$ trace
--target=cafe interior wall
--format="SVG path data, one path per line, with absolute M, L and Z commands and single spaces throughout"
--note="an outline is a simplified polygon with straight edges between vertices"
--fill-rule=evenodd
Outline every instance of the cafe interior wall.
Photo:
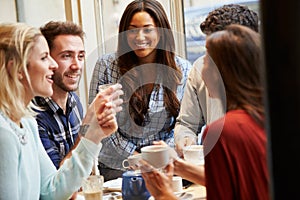
M 88 105 L 88 89 L 92 74 L 92 71 L 98 57 L 105 53 L 114 52 L 116 48 L 118 25 L 121 16 L 126 6 L 133 0 L 50 0 L 17 0 L 13 1 L 9 0 L 0 0 L 0 22 L 24 22 L 35 27 L 39 27 L 51 20 L 63 20 L 61 21 L 69 20 L 81 24 L 86 34 L 85 42 L 86 52 L 86 64 L 81 81 L 80 82 L 78 93 L 85 109 Z M 174 28 L 178 32 L 183 32 L 183 20 L 175 11 L 171 12 L 170 9 L 181 9 L 181 1 L 165 0 L 157 0 L 162 3 L 170 19 L 173 30 Z M 182 38 L 176 38 L 177 45 L 179 54 L 184 55 L 185 47 Z
M 263 19 L 263 32 L 266 56 L 267 88 L 268 99 L 267 100 L 267 119 L 268 123 L 267 128 L 270 141 L 269 152 L 274 156 L 269 156 L 271 168 L 271 186 L 273 195 L 271 199 L 295 199 L 299 194 L 299 185 L 296 183 L 300 181 L 299 140 L 299 114 L 300 110 L 299 103 L 300 78 L 299 69 L 299 59 L 300 45 L 299 38 L 300 26 L 298 21 L 300 5 L 298 0 L 280 1 L 282 0 L 261 0 Z M 85 43 L 88 56 L 84 78 L 81 82 L 79 94 L 86 94 L 87 90 L 88 76 L 92 71 L 96 58 L 104 52 L 104 47 L 97 44 L 103 44 L 104 38 L 98 37 L 102 30 L 97 27 L 102 22 L 97 21 L 102 14 L 100 9 L 94 8 L 100 5 L 101 0 L 67 0 L 63 1 L 59 0 L 0 0 L 0 22 L 25 22 L 31 25 L 38 27 L 50 20 L 70 20 L 81 23 L 86 33 L 86 39 Z M 114 9 L 114 2 L 125 2 L 125 0 L 104 0 L 110 4 L 107 11 Z M 189 0 L 184 0 L 191 4 L 199 1 Z M 81 95 L 81 100 L 86 104 L 86 99 Z M 292 84 L 292 89 L 286 88 Z
M 52 1 L 44 0 L 18 0 L 14 1 L 8 0 L 0 0 L 0 22 L 23 22 L 36 27 L 39 27 L 51 20 L 58 21 L 62 21 L 69 20 L 81 24 L 86 34 L 85 41 L 85 45 L 87 53 L 86 64 L 81 81 L 80 80 L 79 90 L 77 91 L 84 106 L 85 109 L 88 104 L 88 88 L 93 68 L 97 58 L 105 52 L 105 46 L 103 46 L 105 39 L 102 35 L 103 35 L 100 23 L 103 23 L 100 16 L 102 15 L 101 10 L 102 5 L 101 0 L 50 0 Z M 111 23 L 107 23 L 106 31 L 112 33 L 116 31 L 116 27 L 109 26 Z M 107 4 L 107 10 L 113 10 L 113 3 L 108 4 L 113 1 L 105 1 Z M 99 6 L 96 9 L 95 6 Z
M 35 27 L 39 27 L 51 20 L 58 21 L 63 21 L 68 20 L 73 21 L 82 25 L 84 30 L 86 33 L 85 43 L 87 54 L 88 56 L 93 50 L 90 49 L 96 49 L 97 43 L 96 31 L 91 29 L 96 26 L 88 26 L 94 24 L 95 24 L 94 1 L 92 0 L 63 0 L 50 0 L 52 1 L 44 0 L 17 0 L 13 1 L 9 0 L 0 0 L 0 22 L 22 22 L 26 23 Z M 89 63 L 91 59 L 86 61 L 86 66 L 84 70 L 83 76 L 80 83 L 78 93 L 84 105 L 88 106 L 87 105 L 87 95 L 88 89 L 87 70 L 91 74 L 93 63 Z M 82 12 L 84 8 L 86 12 Z

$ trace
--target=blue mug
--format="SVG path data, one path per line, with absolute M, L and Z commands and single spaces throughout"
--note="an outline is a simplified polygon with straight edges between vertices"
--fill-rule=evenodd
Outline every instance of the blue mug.
M 123 173 L 122 178 L 122 199 L 125 200 L 148 200 L 151 195 L 150 194 L 146 187 L 144 180 L 141 175 L 141 173 L 134 171 L 127 171 Z

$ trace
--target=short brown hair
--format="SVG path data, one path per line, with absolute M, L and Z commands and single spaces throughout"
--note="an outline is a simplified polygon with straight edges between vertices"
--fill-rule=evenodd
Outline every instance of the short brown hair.
M 40 29 L 42 33 L 46 39 L 50 49 L 50 51 L 53 47 L 53 42 L 55 38 L 59 35 L 72 35 L 79 36 L 82 40 L 84 43 L 84 38 L 85 34 L 81 27 L 73 22 L 69 21 L 50 21 L 42 27 Z

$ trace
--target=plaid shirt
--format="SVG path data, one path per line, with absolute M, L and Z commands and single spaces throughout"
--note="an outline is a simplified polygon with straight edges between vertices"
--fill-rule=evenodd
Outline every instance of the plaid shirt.
M 66 114 L 64 114 L 62 109 L 50 98 L 46 98 L 36 97 L 36 104 L 46 110 L 43 111 L 38 111 L 39 113 L 36 118 L 38 125 L 39 134 L 42 142 L 49 156 L 57 169 L 60 163 L 73 146 L 75 141 L 77 137 L 83 115 L 83 108 L 78 96 L 74 93 L 70 92 L 68 97 L 66 110 Z
M 175 119 L 165 110 L 163 99 L 163 87 L 155 87 L 151 94 L 149 105 L 147 121 L 147 125 L 143 127 L 136 125 L 131 119 L 128 110 L 128 104 L 123 104 L 123 110 L 117 115 L 118 125 L 119 126 L 118 131 L 113 134 L 109 137 L 102 140 L 103 146 L 99 155 L 99 161 L 110 168 L 118 169 L 122 169 L 122 161 L 125 159 L 135 151 L 139 151 L 144 146 L 150 145 L 154 141 L 162 140 L 171 146 L 174 146 L 174 130 L 169 128 L 175 125 Z M 122 78 L 119 72 L 116 59 L 116 54 L 107 54 L 100 58 L 97 62 L 94 69 L 89 92 L 89 102 L 91 103 L 98 91 L 98 86 L 102 84 L 119 82 Z M 181 83 L 177 88 L 177 98 L 181 101 L 183 94 L 185 85 L 190 68 L 191 70 L 191 65 L 188 61 L 176 56 L 175 60 L 178 67 L 179 66 L 182 72 L 182 78 Z M 158 75 L 163 76 L 163 72 Z

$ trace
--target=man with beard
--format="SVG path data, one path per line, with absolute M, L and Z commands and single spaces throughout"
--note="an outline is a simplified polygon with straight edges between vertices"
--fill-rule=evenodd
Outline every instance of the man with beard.
M 84 65 L 85 56 L 84 39 L 84 32 L 80 26 L 72 22 L 55 22 L 51 21 L 39 29 L 45 37 L 49 46 L 51 56 L 58 63 L 58 69 L 54 71 L 53 80 L 53 95 L 47 98 L 37 97 L 35 99 L 35 103 L 43 109 L 38 111 L 39 113 L 36 117 L 38 124 L 39 132 L 41 140 L 49 156 L 57 169 L 62 163 L 62 161 L 75 145 L 75 144 L 79 139 L 78 135 L 83 115 L 83 108 L 79 98 L 75 92 L 78 88 L 79 83 Z

